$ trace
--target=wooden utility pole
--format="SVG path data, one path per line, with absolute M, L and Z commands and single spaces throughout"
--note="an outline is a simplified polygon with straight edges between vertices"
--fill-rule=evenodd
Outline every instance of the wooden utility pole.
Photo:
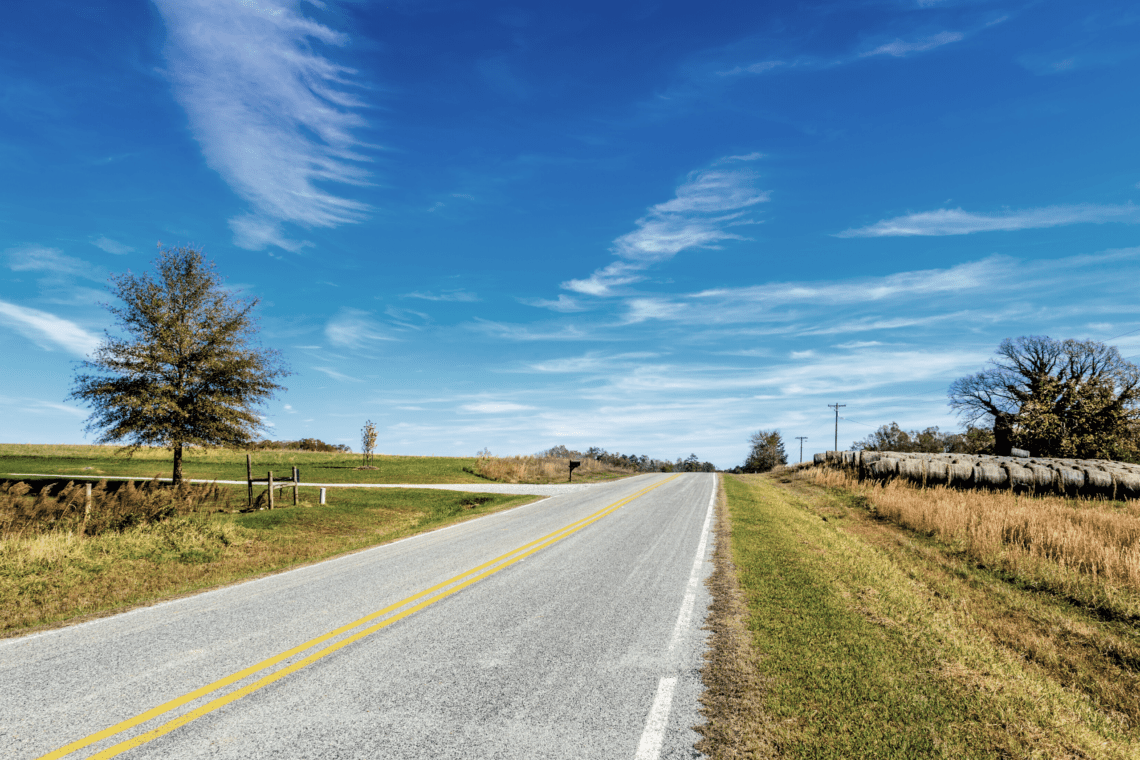
M 803 446 L 803 441 L 807 439 L 807 436 L 799 436 L 795 438 L 800 441 L 800 449 L 799 462 L 802 463 L 803 459 L 802 460 Z
M 836 416 L 835 421 L 835 448 L 832 450 L 838 451 L 838 431 L 839 409 L 846 406 L 845 404 L 828 404 L 829 408 L 834 408 Z

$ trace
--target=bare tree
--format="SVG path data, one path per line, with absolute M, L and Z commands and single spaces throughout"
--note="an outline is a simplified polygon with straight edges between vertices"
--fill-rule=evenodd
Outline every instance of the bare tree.
M 374 452 L 377 439 L 377 432 L 374 423 L 368 419 L 362 429 L 363 466 L 372 468 Z
M 226 292 L 212 262 L 204 261 L 201 251 L 193 248 L 160 249 L 155 275 L 112 275 L 110 291 L 121 303 L 107 306 L 127 337 L 107 336 L 76 376 L 70 396 L 94 407 L 86 429 L 97 432 L 100 444 L 125 441 L 128 454 L 147 444 L 173 448 L 173 482 L 181 483 L 184 444 L 238 446 L 249 445 L 263 424 L 256 407 L 283 388 L 274 381 L 288 373 L 277 351 L 254 346 L 257 333 L 253 312 L 257 299 L 243 301 Z
M 1043 335 L 1003 340 L 987 370 L 955 380 L 949 390 L 950 406 L 968 423 L 984 422 L 992 425 L 995 453 L 1007 456 L 1015 445 L 1037 455 L 1091 458 L 1118 458 L 1135 452 L 1134 428 L 1140 417 L 1140 368 L 1121 358 L 1116 349 L 1096 341 L 1055 340 Z

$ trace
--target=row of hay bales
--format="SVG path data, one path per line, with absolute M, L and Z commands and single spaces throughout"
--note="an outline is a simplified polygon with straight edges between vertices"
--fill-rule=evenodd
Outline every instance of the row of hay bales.
M 1083 460 L 1052 458 L 1019 458 L 984 455 L 907 453 L 870 451 L 828 451 L 814 455 L 814 464 L 853 470 L 862 478 L 885 480 L 900 478 L 925 486 L 944 485 L 962 488 L 981 488 L 1033 493 L 1094 496 L 1118 499 L 1140 499 L 1140 465 L 1102 460 Z

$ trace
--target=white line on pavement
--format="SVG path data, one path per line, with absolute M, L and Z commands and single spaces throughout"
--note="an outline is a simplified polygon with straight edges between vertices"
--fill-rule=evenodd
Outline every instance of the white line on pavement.
M 656 695 L 652 706 L 636 753 L 635 760 L 657 760 L 663 741 L 676 682 L 676 677 L 665 677 L 660 680 Z

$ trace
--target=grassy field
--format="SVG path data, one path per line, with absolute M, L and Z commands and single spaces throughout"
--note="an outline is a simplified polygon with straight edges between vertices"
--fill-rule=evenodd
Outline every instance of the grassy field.
M 871 496 L 846 483 L 814 483 L 805 475 L 725 477 L 728 520 L 714 586 L 718 601 L 712 613 L 713 649 L 704 675 L 707 687 L 704 751 L 713 757 L 868 758 L 966 757 L 973 758 L 1135 758 L 1140 752 L 1140 639 L 1133 624 L 1091 607 L 1056 588 L 1019 579 L 1015 567 L 980 563 L 959 543 L 929 530 L 915 531 L 882 516 Z M 929 494 L 915 489 L 915 504 L 927 503 Z M 738 578 L 737 592 L 725 579 L 725 574 Z M 741 608 L 732 612 L 733 592 Z
M 375 470 L 356 469 L 361 466 L 361 455 L 354 454 L 293 451 L 252 451 L 254 477 L 266 477 L 266 471 L 273 470 L 275 477 L 289 476 L 292 466 L 299 466 L 303 481 L 338 483 L 482 483 L 488 481 L 472 472 L 477 462 L 476 457 L 421 457 L 376 455 L 374 459 Z M 170 449 L 148 448 L 139 450 L 131 457 L 118 454 L 115 446 L 48 445 L 0 444 L 0 477 L 9 477 L 9 473 L 134 476 L 140 478 L 171 477 L 172 455 Z M 245 452 L 220 449 L 185 449 L 183 468 L 185 478 L 210 480 L 244 480 L 246 476 Z
M 533 458 L 430 457 L 376 455 L 372 463 L 377 469 L 359 469 L 363 461 L 359 454 L 270 450 L 252 452 L 254 477 L 266 478 L 266 472 L 272 470 L 275 477 L 289 477 L 293 466 L 299 467 L 302 481 L 317 483 L 382 483 L 453 484 L 497 482 L 560 482 L 566 479 L 567 468 L 564 461 L 556 467 L 547 461 L 548 467 L 519 467 L 519 463 L 534 462 Z M 117 453 L 117 446 L 0 444 L 0 479 L 16 473 L 43 474 L 128 476 L 142 478 L 171 477 L 173 455 L 169 449 L 149 448 L 138 450 L 131 458 Z M 244 480 L 246 476 L 246 452 L 221 449 L 185 449 L 183 471 L 186 478 L 208 480 Z M 635 474 L 604 467 L 588 460 L 574 475 L 574 481 L 604 480 Z
M 301 506 L 245 513 L 222 512 L 185 514 L 124 529 L 80 537 L 75 529 L 26 530 L 0 538 L 0 636 L 18 635 L 37 628 L 121 610 L 320 560 L 532 501 L 537 497 L 495 495 L 419 489 L 337 489 L 329 494 L 330 504 L 317 507 L 317 489 L 301 489 Z M 229 488 L 234 504 L 244 503 L 244 486 Z

